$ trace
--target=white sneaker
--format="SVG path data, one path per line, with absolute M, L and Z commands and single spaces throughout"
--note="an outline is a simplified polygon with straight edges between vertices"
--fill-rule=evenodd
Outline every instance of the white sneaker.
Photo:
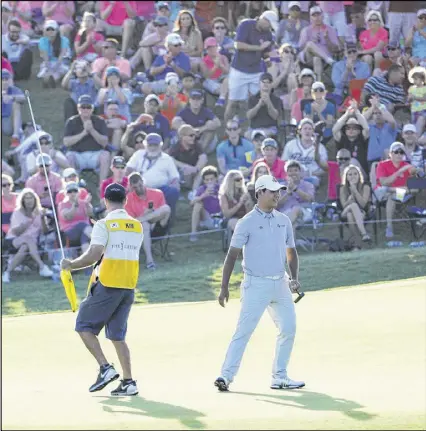
M 271 389 L 294 389 L 301 388 L 305 386 L 305 382 L 301 381 L 296 381 L 287 377 L 283 379 L 273 379 L 271 385 Z
M 45 277 L 51 277 L 53 275 L 53 271 L 46 265 L 44 265 L 40 270 L 39 272 L 40 276 Z
M 2 276 L 2 282 L 5 283 L 10 283 L 10 276 L 9 272 L 5 271 Z

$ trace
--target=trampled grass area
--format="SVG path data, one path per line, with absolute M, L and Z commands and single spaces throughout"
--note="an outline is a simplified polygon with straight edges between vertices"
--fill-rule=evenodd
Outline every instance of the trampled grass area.
M 2 429 L 278 429 L 424 429 L 426 397 L 426 340 L 424 336 L 426 321 L 426 278 L 373 285 L 309 293 L 297 306 L 298 332 L 289 370 L 290 377 L 307 381 L 304 390 L 274 391 L 269 389 L 271 364 L 273 360 L 275 328 L 266 312 L 247 347 L 242 365 L 229 393 L 218 393 L 212 384 L 218 374 L 239 313 L 239 301 L 233 299 L 224 310 L 215 302 L 134 307 L 130 316 L 128 340 L 132 356 L 133 373 L 138 382 L 140 396 L 119 399 L 109 397 L 109 391 L 115 387 L 115 383 L 94 395 L 87 390 L 96 377 L 96 364 L 73 330 L 75 315 L 69 313 L 3 318 Z M 117 362 L 112 345 L 101 337 L 108 360 Z
M 424 249 L 393 248 L 384 250 L 365 250 L 359 252 L 300 254 L 300 277 L 303 290 L 310 291 L 366 283 L 396 280 L 426 275 L 426 254 Z M 220 286 L 224 255 L 219 249 L 220 240 L 216 238 L 211 249 L 211 240 L 206 236 L 197 243 L 193 244 L 183 240 L 190 250 L 185 251 L 180 239 L 176 239 L 176 251 L 172 262 L 161 262 L 158 270 L 154 273 L 141 269 L 136 299 L 136 303 L 143 304 L 201 301 L 216 299 Z M 43 280 L 37 275 L 16 275 L 11 284 L 3 285 L 2 314 L 7 315 L 20 315 L 24 314 L 68 310 L 69 306 L 62 285 L 49 280 Z M 240 260 L 231 279 L 231 297 L 236 298 L 239 294 L 238 289 L 242 277 Z M 77 273 L 74 278 L 78 294 L 81 300 L 85 295 L 89 277 Z M 169 247 L 174 250 L 174 240 Z

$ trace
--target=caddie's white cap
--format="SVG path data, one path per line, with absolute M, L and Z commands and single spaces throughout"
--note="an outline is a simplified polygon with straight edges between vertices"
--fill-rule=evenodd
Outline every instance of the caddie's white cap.
M 286 191 L 287 187 L 286 186 L 279 183 L 276 179 L 276 178 L 271 175 L 263 175 L 256 180 L 255 185 L 255 192 L 260 191 L 258 190 L 266 189 L 272 191 L 276 191 L 281 189 Z

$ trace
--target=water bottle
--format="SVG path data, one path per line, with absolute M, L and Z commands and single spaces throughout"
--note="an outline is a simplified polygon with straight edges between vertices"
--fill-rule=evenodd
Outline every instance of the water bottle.
M 395 247 L 400 247 L 404 244 L 400 241 L 389 241 L 387 244 L 387 246 L 392 248 Z

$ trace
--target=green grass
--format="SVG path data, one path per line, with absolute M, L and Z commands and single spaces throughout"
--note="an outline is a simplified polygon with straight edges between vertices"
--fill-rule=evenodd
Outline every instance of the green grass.
M 291 378 L 307 381 L 303 390 L 277 391 L 269 389 L 271 364 L 274 354 L 276 330 L 268 314 L 262 318 L 248 345 L 238 374 L 228 393 L 218 393 L 212 384 L 218 374 L 239 315 L 240 302 L 232 299 L 224 310 L 215 302 L 134 307 L 130 315 L 128 341 L 131 353 L 133 374 L 138 383 L 140 395 L 136 397 L 118 398 L 109 397 L 109 391 L 115 387 L 115 382 L 99 393 L 89 394 L 88 388 L 95 378 L 97 365 L 73 330 L 75 316 L 70 313 L 19 317 L 5 317 L 2 321 L 2 390 L 2 429 L 152 429 L 220 430 L 253 429 L 329 429 L 336 430 L 425 429 L 426 341 L 424 335 L 426 320 L 426 279 L 422 278 L 335 290 L 312 292 L 296 305 L 298 330 L 289 368 Z M 101 334 L 100 340 L 108 360 L 118 365 L 114 348 Z
M 304 290 L 309 291 L 368 283 L 403 279 L 426 275 L 426 255 L 423 249 L 396 248 L 385 250 L 367 250 L 359 252 L 301 254 L 300 279 Z M 136 297 L 136 304 L 148 304 L 215 300 L 220 288 L 222 267 L 224 255 L 219 249 L 220 240 L 213 241 L 207 238 L 202 239 L 198 243 L 190 245 L 192 251 L 183 253 L 184 244 L 189 247 L 185 238 L 171 241 L 170 248 L 176 251 L 172 262 L 163 263 L 156 272 L 141 271 Z M 3 285 L 3 293 L 2 314 L 7 315 L 17 315 L 68 310 L 69 306 L 62 285 L 49 280 L 42 280 L 38 276 L 16 275 L 11 284 Z M 242 278 L 241 263 L 238 260 L 230 285 L 232 299 L 239 296 L 238 288 Z M 89 277 L 77 273 L 74 277 L 78 295 L 82 300 L 86 292 Z

